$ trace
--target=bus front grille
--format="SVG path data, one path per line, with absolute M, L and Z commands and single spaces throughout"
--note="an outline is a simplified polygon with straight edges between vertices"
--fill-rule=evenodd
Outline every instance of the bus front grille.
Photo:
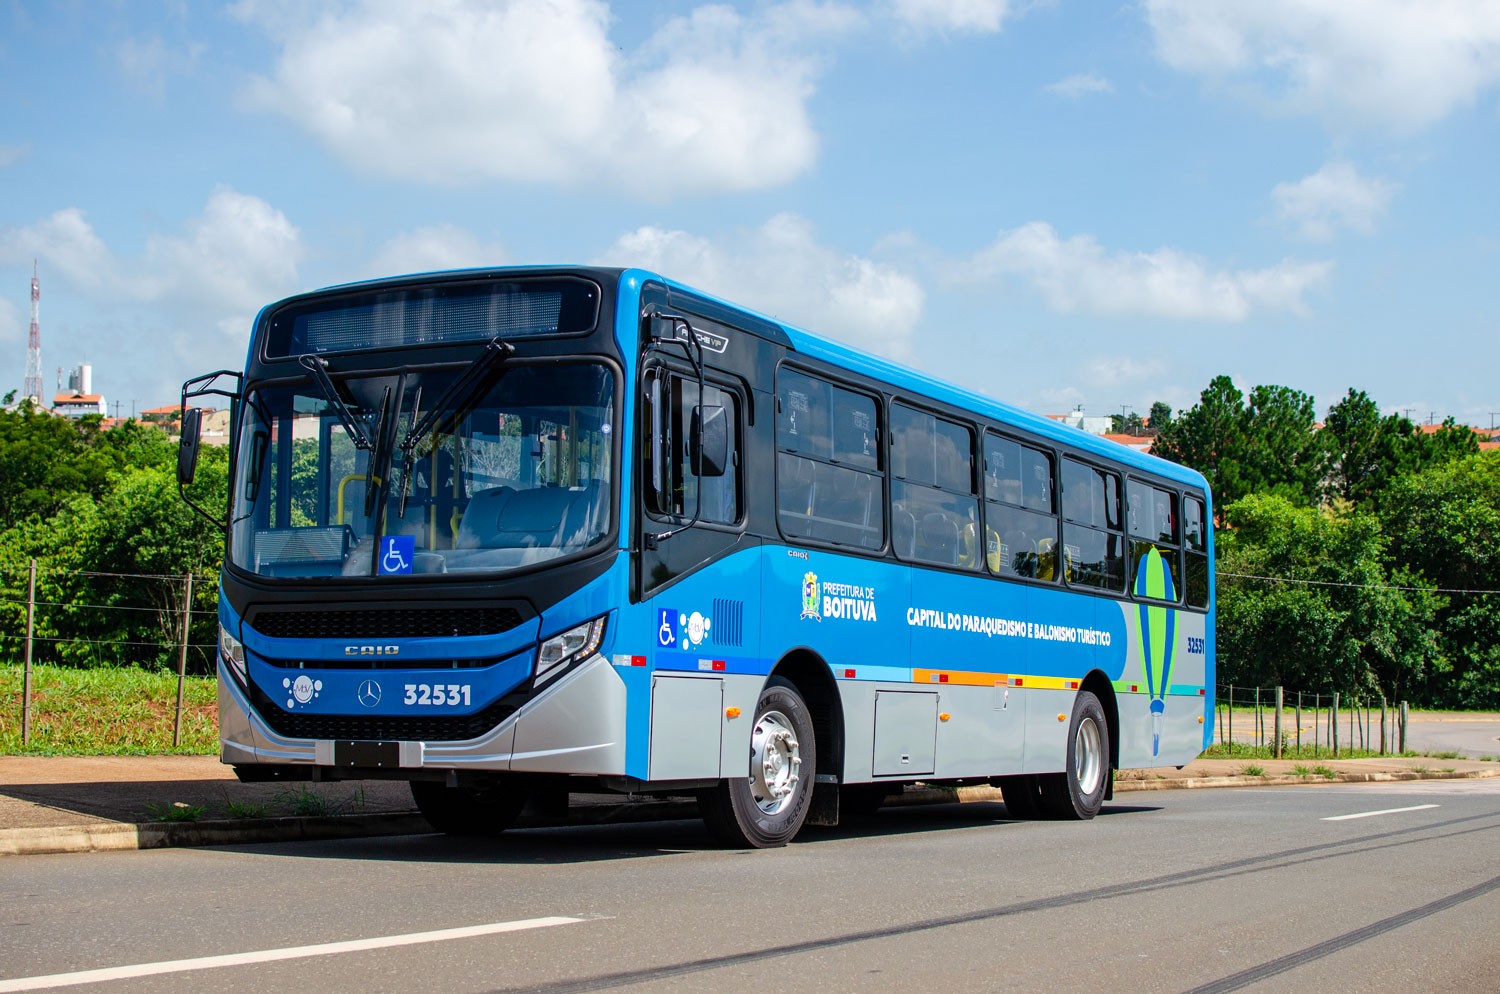
M 255 631 L 272 638 L 349 638 L 456 637 L 500 634 L 518 627 L 526 618 L 516 606 L 494 607 L 388 607 L 355 609 L 261 610 L 252 612 L 245 620 Z

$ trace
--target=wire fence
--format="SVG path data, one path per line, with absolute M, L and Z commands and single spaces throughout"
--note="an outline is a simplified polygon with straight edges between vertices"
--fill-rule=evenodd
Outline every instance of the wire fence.
M 191 672 L 212 673 L 217 637 L 217 577 L 204 577 L 190 573 L 177 575 L 135 574 L 44 569 L 33 559 L 23 575 L 12 569 L 0 578 L 0 658 L 22 666 L 20 745 L 31 745 L 34 666 L 48 663 L 80 667 L 133 665 L 162 670 L 175 665 L 176 681 L 172 746 L 181 745 L 186 675 Z
M 1228 755 L 1251 755 L 1269 758 L 1310 758 L 1358 755 L 1398 755 L 1406 752 L 1408 705 L 1405 701 L 1393 703 L 1381 695 L 1351 695 L 1338 693 L 1287 692 L 1281 687 L 1262 688 L 1227 685 L 1216 688 L 1215 723 L 1215 747 Z
M 181 741 L 184 678 L 190 673 L 212 675 L 217 641 L 217 574 L 143 574 L 45 569 L 33 561 L 26 570 L 0 570 L 0 661 L 23 665 L 24 677 L 21 693 L 21 742 L 28 745 L 31 737 L 32 669 L 37 663 L 81 667 L 130 665 L 177 672 L 173 745 Z M 1407 704 L 1391 705 L 1384 697 L 1296 691 L 1288 693 L 1283 688 L 1224 685 L 1216 688 L 1215 746 L 1226 754 L 1278 758 L 1405 753 Z

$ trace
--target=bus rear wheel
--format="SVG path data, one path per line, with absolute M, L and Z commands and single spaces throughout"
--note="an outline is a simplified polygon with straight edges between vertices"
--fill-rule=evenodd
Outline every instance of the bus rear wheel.
M 519 816 L 528 798 L 528 791 L 514 784 L 499 781 L 482 785 L 449 787 L 442 783 L 427 781 L 411 781 L 410 786 L 415 804 L 423 816 L 437 831 L 456 836 L 485 836 L 498 834 L 511 826 Z
M 996 778 L 993 783 L 1001 789 L 1008 815 L 1014 820 L 1034 820 L 1043 817 L 1041 777 L 1034 775 L 1013 775 Z
M 1108 725 L 1102 706 L 1093 692 L 1082 691 L 1075 698 L 1070 725 L 1065 772 L 1042 776 L 1041 803 L 1048 817 L 1065 820 L 1085 820 L 1093 818 L 1101 808 L 1111 772 Z
M 699 794 L 699 804 L 706 826 L 718 840 L 732 847 L 771 848 L 785 845 L 800 829 L 808 813 L 815 780 L 816 744 L 810 712 L 795 686 L 782 678 L 772 678 L 766 685 L 757 704 L 751 732 L 748 775 L 732 776 Z

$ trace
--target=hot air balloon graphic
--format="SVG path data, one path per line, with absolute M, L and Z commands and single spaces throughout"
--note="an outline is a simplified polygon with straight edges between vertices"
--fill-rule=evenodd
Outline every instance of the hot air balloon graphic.
M 1168 607 L 1140 603 L 1132 619 L 1149 695 L 1152 720 L 1153 756 L 1158 755 L 1165 711 L 1165 699 L 1176 651 L 1176 612 Z M 1138 560 L 1133 590 L 1138 597 L 1170 601 L 1176 597 L 1171 575 L 1159 551 L 1153 547 Z

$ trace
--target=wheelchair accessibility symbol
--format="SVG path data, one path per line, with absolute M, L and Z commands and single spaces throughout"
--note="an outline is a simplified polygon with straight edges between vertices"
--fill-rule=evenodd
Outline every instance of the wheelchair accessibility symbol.
M 659 620 L 657 634 L 658 646 L 664 648 L 676 648 L 679 612 L 671 609 L 660 609 L 659 614 Z
M 384 536 L 381 542 L 378 570 L 381 575 L 412 574 L 415 555 L 415 536 L 407 535 Z

